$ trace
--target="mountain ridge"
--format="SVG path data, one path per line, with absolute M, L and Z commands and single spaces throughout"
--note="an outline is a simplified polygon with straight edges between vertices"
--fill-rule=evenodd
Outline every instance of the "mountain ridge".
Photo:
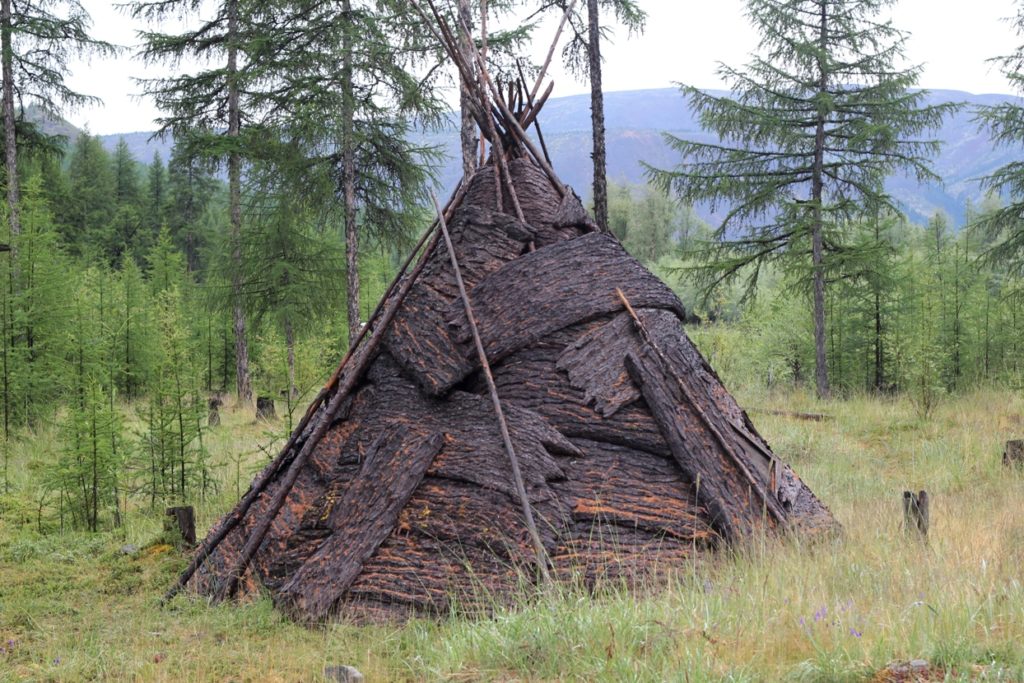
M 944 143 L 931 165 L 944 184 L 918 183 L 915 179 L 895 176 L 888 179 L 886 189 L 912 220 L 925 223 L 937 210 L 947 213 L 956 227 L 964 224 L 966 201 L 980 202 L 984 195 L 975 180 L 1022 156 L 1023 148 L 994 147 L 986 134 L 978 131 L 972 120 L 974 107 L 1016 100 L 1015 96 L 993 93 L 973 94 L 957 90 L 937 89 L 927 91 L 927 103 L 966 102 L 965 109 L 947 118 L 935 137 Z M 609 179 L 615 182 L 644 183 L 644 162 L 658 168 L 670 168 L 678 163 L 678 157 L 667 144 L 664 134 L 701 141 L 716 141 L 701 129 L 683 94 L 675 88 L 605 92 L 608 170 Z M 583 196 L 590 195 L 591 180 L 589 95 L 581 94 L 549 99 L 539 119 L 554 166 L 563 179 Z M 418 141 L 441 146 L 448 159 L 437 171 L 442 188 L 453 188 L 461 173 L 457 132 L 454 123 L 445 130 L 420 135 Z M 123 136 L 136 159 L 147 164 L 158 151 L 166 163 L 173 145 L 171 139 L 153 139 L 150 131 L 98 136 L 111 152 Z M 699 209 L 705 219 L 715 217 Z M 714 94 L 728 94 L 719 90 L 708 90 Z

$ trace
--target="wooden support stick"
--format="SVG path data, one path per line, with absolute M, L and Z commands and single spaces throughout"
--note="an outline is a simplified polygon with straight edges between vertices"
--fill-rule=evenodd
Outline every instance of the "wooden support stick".
M 699 403 L 695 400 L 669 360 L 652 337 L 621 289 L 616 288 L 616 293 L 632 320 L 634 327 L 644 343 L 652 349 L 666 372 L 674 378 L 681 391 L 699 418 L 723 451 L 731 460 L 747 481 L 750 487 L 762 499 L 765 508 L 781 526 L 788 523 L 785 513 L 774 494 L 765 490 L 764 484 L 754 477 L 744 462 L 737 456 Z
M 572 0 L 566 8 L 561 19 L 550 46 L 544 62 L 533 87 L 530 92 L 529 99 L 532 100 L 536 98 L 539 89 L 553 58 L 554 53 L 564 27 L 576 4 L 577 0 Z
M 165 604 L 184 588 L 198 569 L 226 537 L 243 519 L 251 506 L 265 490 L 266 486 L 291 464 L 295 455 L 294 447 L 331 391 L 336 387 L 340 376 L 388 301 L 405 274 L 410 264 L 430 237 L 434 236 L 430 247 L 422 254 L 421 259 L 410 279 L 414 281 L 425 264 L 427 256 L 437 244 L 436 220 L 421 238 L 408 256 L 383 297 L 332 376 L 313 400 L 287 442 L 273 463 L 265 469 L 214 534 L 206 538 L 188 566 L 175 583 L 163 596 L 161 603 Z M 460 183 L 446 205 L 445 213 L 449 215 L 460 205 L 467 189 L 466 183 Z
M 481 79 L 490 90 L 510 127 L 510 133 L 514 133 L 519 140 L 527 149 L 547 176 L 560 197 L 564 197 L 567 192 L 565 187 L 552 168 L 543 157 L 526 134 L 518 120 L 507 107 L 500 97 L 495 86 L 490 77 L 485 64 L 477 52 L 476 57 Z
M 521 473 L 517 456 L 510 435 L 507 423 L 487 356 L 483 346 L 473 311 L 462 277 L 455 250 L 450 238 L 444 218 L 436 198 L 432 196 L 437 212 L 440 227 L 450 258 L 460 296 L 462 300 L 476 350 L 477 356 L 485 377 L 506 452 L 509 458 L 514 486 L 521 503 L 525 522 L 537 556 L 538 568 L 545 583 L 550 583 L 551 578 L 548 569 L 550 560 L 544 547 L 536 526 L 531 506 Z

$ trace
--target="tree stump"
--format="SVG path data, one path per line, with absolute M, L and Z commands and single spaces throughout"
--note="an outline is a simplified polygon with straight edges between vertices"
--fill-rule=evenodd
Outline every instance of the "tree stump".
M 325 666 L 324 676 L 327 680 L 336 683 L 363 683 L 364 679 L 363 674 L 354 667 L 346 665 Z
M 261 396 L 257 397 L 256 410 L 256 420 L 276 420 L 277 418 L 274 400 L 272 397 Z
M 165 520 L 165 529 L 170 532 L 176 532 L 180 537 L 182 543 L 185 547 L 192 548 L 196 546 L 195 515 L 193 506 L 179 506 L 166 508 L 165 514 L 169 519 Z
M 1003 455 L 1003 462 L 1004 466 L 1015 466 L 1019 467 L 1024 466 L 1024 440 L 1011 440 L 1006 442 L 1005 449 Z
M 219 410 L 223 405 L 223 400 L 218 396 L 214 396 L 209 399 L 208 404 L 209 413 L 208 416 L 208 427 L 220 426 L 220 419 Z
M 926 541 L 929 528 L 929 498 L 926 491 L 922 490 L 916 494 L 910 491 L 903 491 L 903 501 L 904 523 L 906 533 L 916 536 Z

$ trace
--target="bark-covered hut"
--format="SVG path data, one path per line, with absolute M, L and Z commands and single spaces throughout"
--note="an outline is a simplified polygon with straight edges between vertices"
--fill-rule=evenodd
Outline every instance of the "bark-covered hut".
M 181 582 L 217 599 L 263 587 L 282 608 L 301 619 L 394 617 L 442 612 L 486 594 L 488 602 L 513 593 L 524 580 L 629 576 L 684 567 L 693 554 L 774 529 L 816 534 L 835 525 L 829 512 L 788 466 L 777 458 L 681 328 L 686 313 L 676 295 L 591 221 L 576 195 L 557 180 L 545 157 L 521 131 L 540 106 L 503 101 L 492 88 L 496 117 L 480 123 L 485 137 L 502 141 L 486 166 L 462 183 L 444 212 L 450 242 L 439 229 L 426 241 L 416 266 L 397 279 L 349 357 L 311 407 L 280 456 L 259 475 L 239 505 L 213 528 Z

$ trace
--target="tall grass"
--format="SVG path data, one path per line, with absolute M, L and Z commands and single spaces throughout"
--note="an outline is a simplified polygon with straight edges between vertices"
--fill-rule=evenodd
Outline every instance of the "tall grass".
M 932 680 L 1024 680 L 1024 476 L 999 463 L 1003 442 L 1024 432 L 1024 400 L 1010 392 L 990 390 L 948 400 L 925 422 L 908 402 L 866 397 L 821 404 L 801 393 L 749 393 L 739 399 L 778 453 L 789 461 L 844 525 L 839 538 L 809 543 L 796 538 L 768 538 L 676 568 L 668 581 L 628 590 L 612 584 L 593 594 L 571 585 L 524 597 L 515 608 L 496 603 L 491 618 L 454 617 L 364 628 L 342 623 L 311 631 L 283 620 L 267 599 L 216 607 L 183 598 L 161 610 L 156 599 L 185 562 L 164 544 L 147 545 L 159 535 L 159 518 L 139 515 L 118 535 L 73 534 L 42 536 L 4 516 L 0 529 L 0 678 L 69 681 L 96 679 L 277 681 L 319 680 L 325 664 L 348 663 L 362 670 L 369 680 L 806 681 L 886 680 L 878 675 L 892 661 L 924 658 Z M 249 471 L 266 457 L 256 445 L 266 438 L 266 428 L 229 411 L 212 447 L 225 493 L 199 512 L 207 525 L 235 496 L 230 452 L 247 451 Z M 932 530 L 926 546 L 901 529 L 901 491 L 924 488 L 932 495 Z M 779 408 L 827 413 L 832 420 L 811 423 L 756 411 Z M 120 552 L 127 541 L 143 548 L 133 555 Z M 14 454 L 18 466 L 30 455 L 24 450 Z

